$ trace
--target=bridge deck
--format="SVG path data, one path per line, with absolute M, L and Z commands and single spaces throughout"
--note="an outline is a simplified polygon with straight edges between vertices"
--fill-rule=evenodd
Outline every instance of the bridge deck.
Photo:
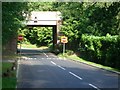
M 61 22 L 58 21 L 61 21 L 61 13 L 59 12 L 52 12 L 44 11 L 40 11 L 38 12 L 34 11 L 30 13 L 32 14 L 30 15 L 26 18 L 26 22 L 23 23 L 29 26 L 31 26 L 36 25 L 34 26 L 39 25 L 37 26 L 44 25 L 57 25 Z

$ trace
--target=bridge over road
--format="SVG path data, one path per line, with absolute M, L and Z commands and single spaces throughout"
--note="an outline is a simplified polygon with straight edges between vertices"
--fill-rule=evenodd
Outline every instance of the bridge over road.
M 26 22 L 23 23 L 29 27 L 53 27 L 53 46 L 55 49 L 55 45 L 57 44 L 57 39 L 60 29 L 60 25 L 62 24 L 62 20 L 61 13 L 58 11 L 32 11 L 31 13 L 27 14 Z

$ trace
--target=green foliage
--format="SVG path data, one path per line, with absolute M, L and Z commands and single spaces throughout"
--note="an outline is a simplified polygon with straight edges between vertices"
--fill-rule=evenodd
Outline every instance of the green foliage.
M 73 55 L 75 53 L 71 50 L 66 50 L 66 54 L 69 55 Z
M 110 33 L 112 35 L 118 35 L 120 31 L 119 22 L 120 24 L 120 17 L 119 19 L 120 11 L 120 2 L 112 2 L 114 3 L 109 2 L 107 3 L 96 3 L 96 5 L 93 5 L 95 6 L 91 8 L 93 9 L 90 15 L 89 16 L 89 20 L 90 20 L 89 24 L 95 29 L 94 35 L 104 35 L 104 36 L 108 33 Z
M 66 36 L 67 36 L 69 40 L 68 41 L 67 47 L 68 49 L 77 50 L 79 42 L 80 42 L 81 35 L 84 34 L 100 36 L 104 36 L 108 33 L 110 33 L 112 35 L 118 35 L 120 33 L 120 29 L 119 25 L 120 21 L 119 15 L 120 15 L 119 9 L 120 11 L 120 3 L 118 2 L 94 2 L 90 3 L 84 2 L 78 3 L 80 2 L 57 2 L 53 3 L 53 8 L 57 8 L 55 10 L 61 11 L 63 19 L 63 24 L 61 28 L 61 32 Z M 93 47 L 90 48 L 93 49 Z M 90 44 L 92 44 L 91 42 Z
M 39 47 L 40 46 L 48 46 L 51 42 L 52 44 L 52 27 L 46 27 L 48 28 L 42 27 L 33 27 L 35 28 L 21 30 L 21 33 L 25 34 L 24 35 L 24 39 L 25 37 L 24 42 L 25 43 L 30 42 L 31 44 L 35 44 Z
M 22 15 L 24 10 L 26 10 L 27 6 L 25 2 L 3 2 L 2 5 L 2 52 L 4 56 L 6 55 L 15 54 L 16 52 L 17 43 L 16 40 L 17 42 L 17 38 L 18 32 L 17 34 L 18 29 L 22 27 L 23 26 L 22 23 L 23 19 L 24 21 L 24 17 Z
M 4 45 L 9 42 L 11 38 L 15 38 L 17 35 L 17 31 L 21 26 L 21 20 L 23 20 L 24 19 L 22 15 L 22 11 L 26 8 L 26 3 L 20 2 L 22 3 L 14 2 L 3 2 L 2 5 L 2 44 Z
M 80 51 L 86 54 L 89 59 L 94 62 L 100 63 L 106 65 L 113 66 L 111 67 L 119 68 L 120 64 L 119 60 L 120 56 L 120 45 L 119 45 L 120 43 L 118 35 L 112 36 L 111 36 L 108 34 L 105 36 L 100 37 L 91 35 L 92 36 L 86 35 L 83 34 L 81 40 L 80 47 Z
M 29 2 L 28 5 L 28 11 L 52 11 L 53 10 L 52 6 L 53 8 L 52 3 L 53 2 Z

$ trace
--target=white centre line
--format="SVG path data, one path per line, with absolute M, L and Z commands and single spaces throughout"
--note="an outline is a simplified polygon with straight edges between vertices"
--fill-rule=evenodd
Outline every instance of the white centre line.
M 69 72 L 70 74 L 81 80 L 82 80 L 82 78 L 75 74 L 71 72 Z
M 57 65 L 58 67 L 64 70 L 67 70 L 59 65 Z
M 100 89 L 92 84 L 89 84 L 90 86 L 98 90 L 100 90 Z
M 52 61 L 51 62 L 51 63 L 55 65 L 57 64 Z
M 47 57 L 49 56 L 45 53 L 42 53 Z
M 56 64 L 55 62 L 51 61 L 52 64 L 56 65 L 60 68 L 64 70 L 67 70 L 61 66 Z

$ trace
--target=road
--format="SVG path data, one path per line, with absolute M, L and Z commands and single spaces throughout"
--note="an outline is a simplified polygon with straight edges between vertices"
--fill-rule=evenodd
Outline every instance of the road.
M 91 90 L 101 90 L 105 88 L 107 88 L 113 90 L 117 90 L 119 89 L 114 89 L 119 87 L 118 79 L 119 75 L 116 74 L 108 71 L 97 68 L 84 64 L 72 61 L 71 60 L 61 59 L 54 55 L 54 54 L 40 50 L 33 50 L 25 49 L 21 52 L 24 53 L 24 57 L 20 60 L 19 61 L 17 76 L 18 78 L 18 83 L 17 88 L 83 88 Z

